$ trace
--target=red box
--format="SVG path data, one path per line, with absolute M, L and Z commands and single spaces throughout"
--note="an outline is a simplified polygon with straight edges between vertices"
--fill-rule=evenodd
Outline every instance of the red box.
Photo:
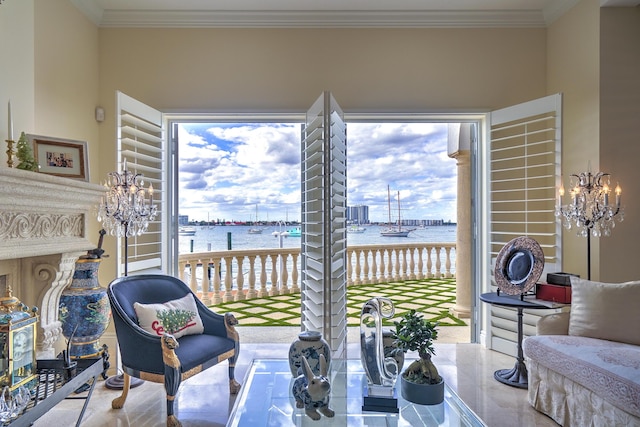
M 571 304 L 571 286 L 557 285 L 545 283 L 537 283 L 536 288 L 536 298 L 543 300 L 548 301 L 565 304 Z

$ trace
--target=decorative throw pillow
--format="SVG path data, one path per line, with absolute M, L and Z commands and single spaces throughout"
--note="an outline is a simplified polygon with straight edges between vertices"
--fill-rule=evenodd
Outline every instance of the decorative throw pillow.
M 572 300 L 569 323 L 569 335 L 597 338 L 613 341 L 640 345 L 640 311 L 638 307 L 640 300 L 640 281 L 629 282 L 616 284 L 591 281 L 571 276 L 572 292 Z
M 196 304 L 192 294 L 188 294 L 184 297 L 176 300 L 172 300 L 165 303 L 147 304 L 134 303 L 134 309 L 137 315 L 139 324 L 142 328 L 153 335 L 162 336 L 164 332 L 171 334 L 178 338 L 184 335 L 202 334 L 204 330 L 203 324 L 198 312 Z

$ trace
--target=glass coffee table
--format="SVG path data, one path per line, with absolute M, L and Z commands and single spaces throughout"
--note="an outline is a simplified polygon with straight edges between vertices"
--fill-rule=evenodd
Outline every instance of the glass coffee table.
M 332 388 L 329 407 L 336 412 L 333 418 L 323 417 L 317 422 L 305 415 L 304 410 L 296 408 L 291 389 L 294 380 L 292 376 L 286 359 L 255 359 L 252 363 L 228 421 L 227 427 L 296 426 L 392 426 L 396 427 L 423 426 L 486 426 L 445 383 L 445 401 L 437 405 L 419 405 L 408 402 L 401 397 L 398 389 L 398 403 L 399 413 L 391 413 L 362 411 L 363 397 L 367 382 L 360 360 L 332 360 L 329 375 Z

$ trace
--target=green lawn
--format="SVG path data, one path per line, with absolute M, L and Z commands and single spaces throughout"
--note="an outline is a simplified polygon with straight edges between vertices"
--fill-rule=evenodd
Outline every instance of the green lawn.
M 414 280 L 370 285 L 350 286 L 347 291 L 348 326 L 359 326 L 360 322 L 359 316 L 363 304 L 371 298 L 376 297 L 387 297 L 393 301 L 397 318 L 413 308 L 424 315 L 425 319 L 439 322 L 439 326 L 466 326 L 465 322 L 452 315 L 448 310 L 455 305 L 456 289 L 455 277 L 448 279 L 436 279 Z M 217 313 L 233 312 L 238 321 L 240 326 L 300 326 L 300 293 L 223 303 L 209 306 Z

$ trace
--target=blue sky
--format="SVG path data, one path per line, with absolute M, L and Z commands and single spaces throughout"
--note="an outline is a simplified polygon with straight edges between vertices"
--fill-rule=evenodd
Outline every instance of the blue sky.
M 267 123 L 187 124 L 179 125 L 179 213 L 193 220 L 225 220 L 246 221 L 255 219 L 257 203 L 259 220 L 300 220 L 300 123 Z M 387 185 L 391 188 L 393 206 L 398 206 L 395 197 L 400 190 L 403 219 L 431 219 L 456 220 L 456 160 L 447 156 L 447 124 L 427 123 L 388 123 L 349 123 L 347 132 L 348 174 L 348 205 L 368 204 L 370 221 L 384 221 L 388 220 Z

